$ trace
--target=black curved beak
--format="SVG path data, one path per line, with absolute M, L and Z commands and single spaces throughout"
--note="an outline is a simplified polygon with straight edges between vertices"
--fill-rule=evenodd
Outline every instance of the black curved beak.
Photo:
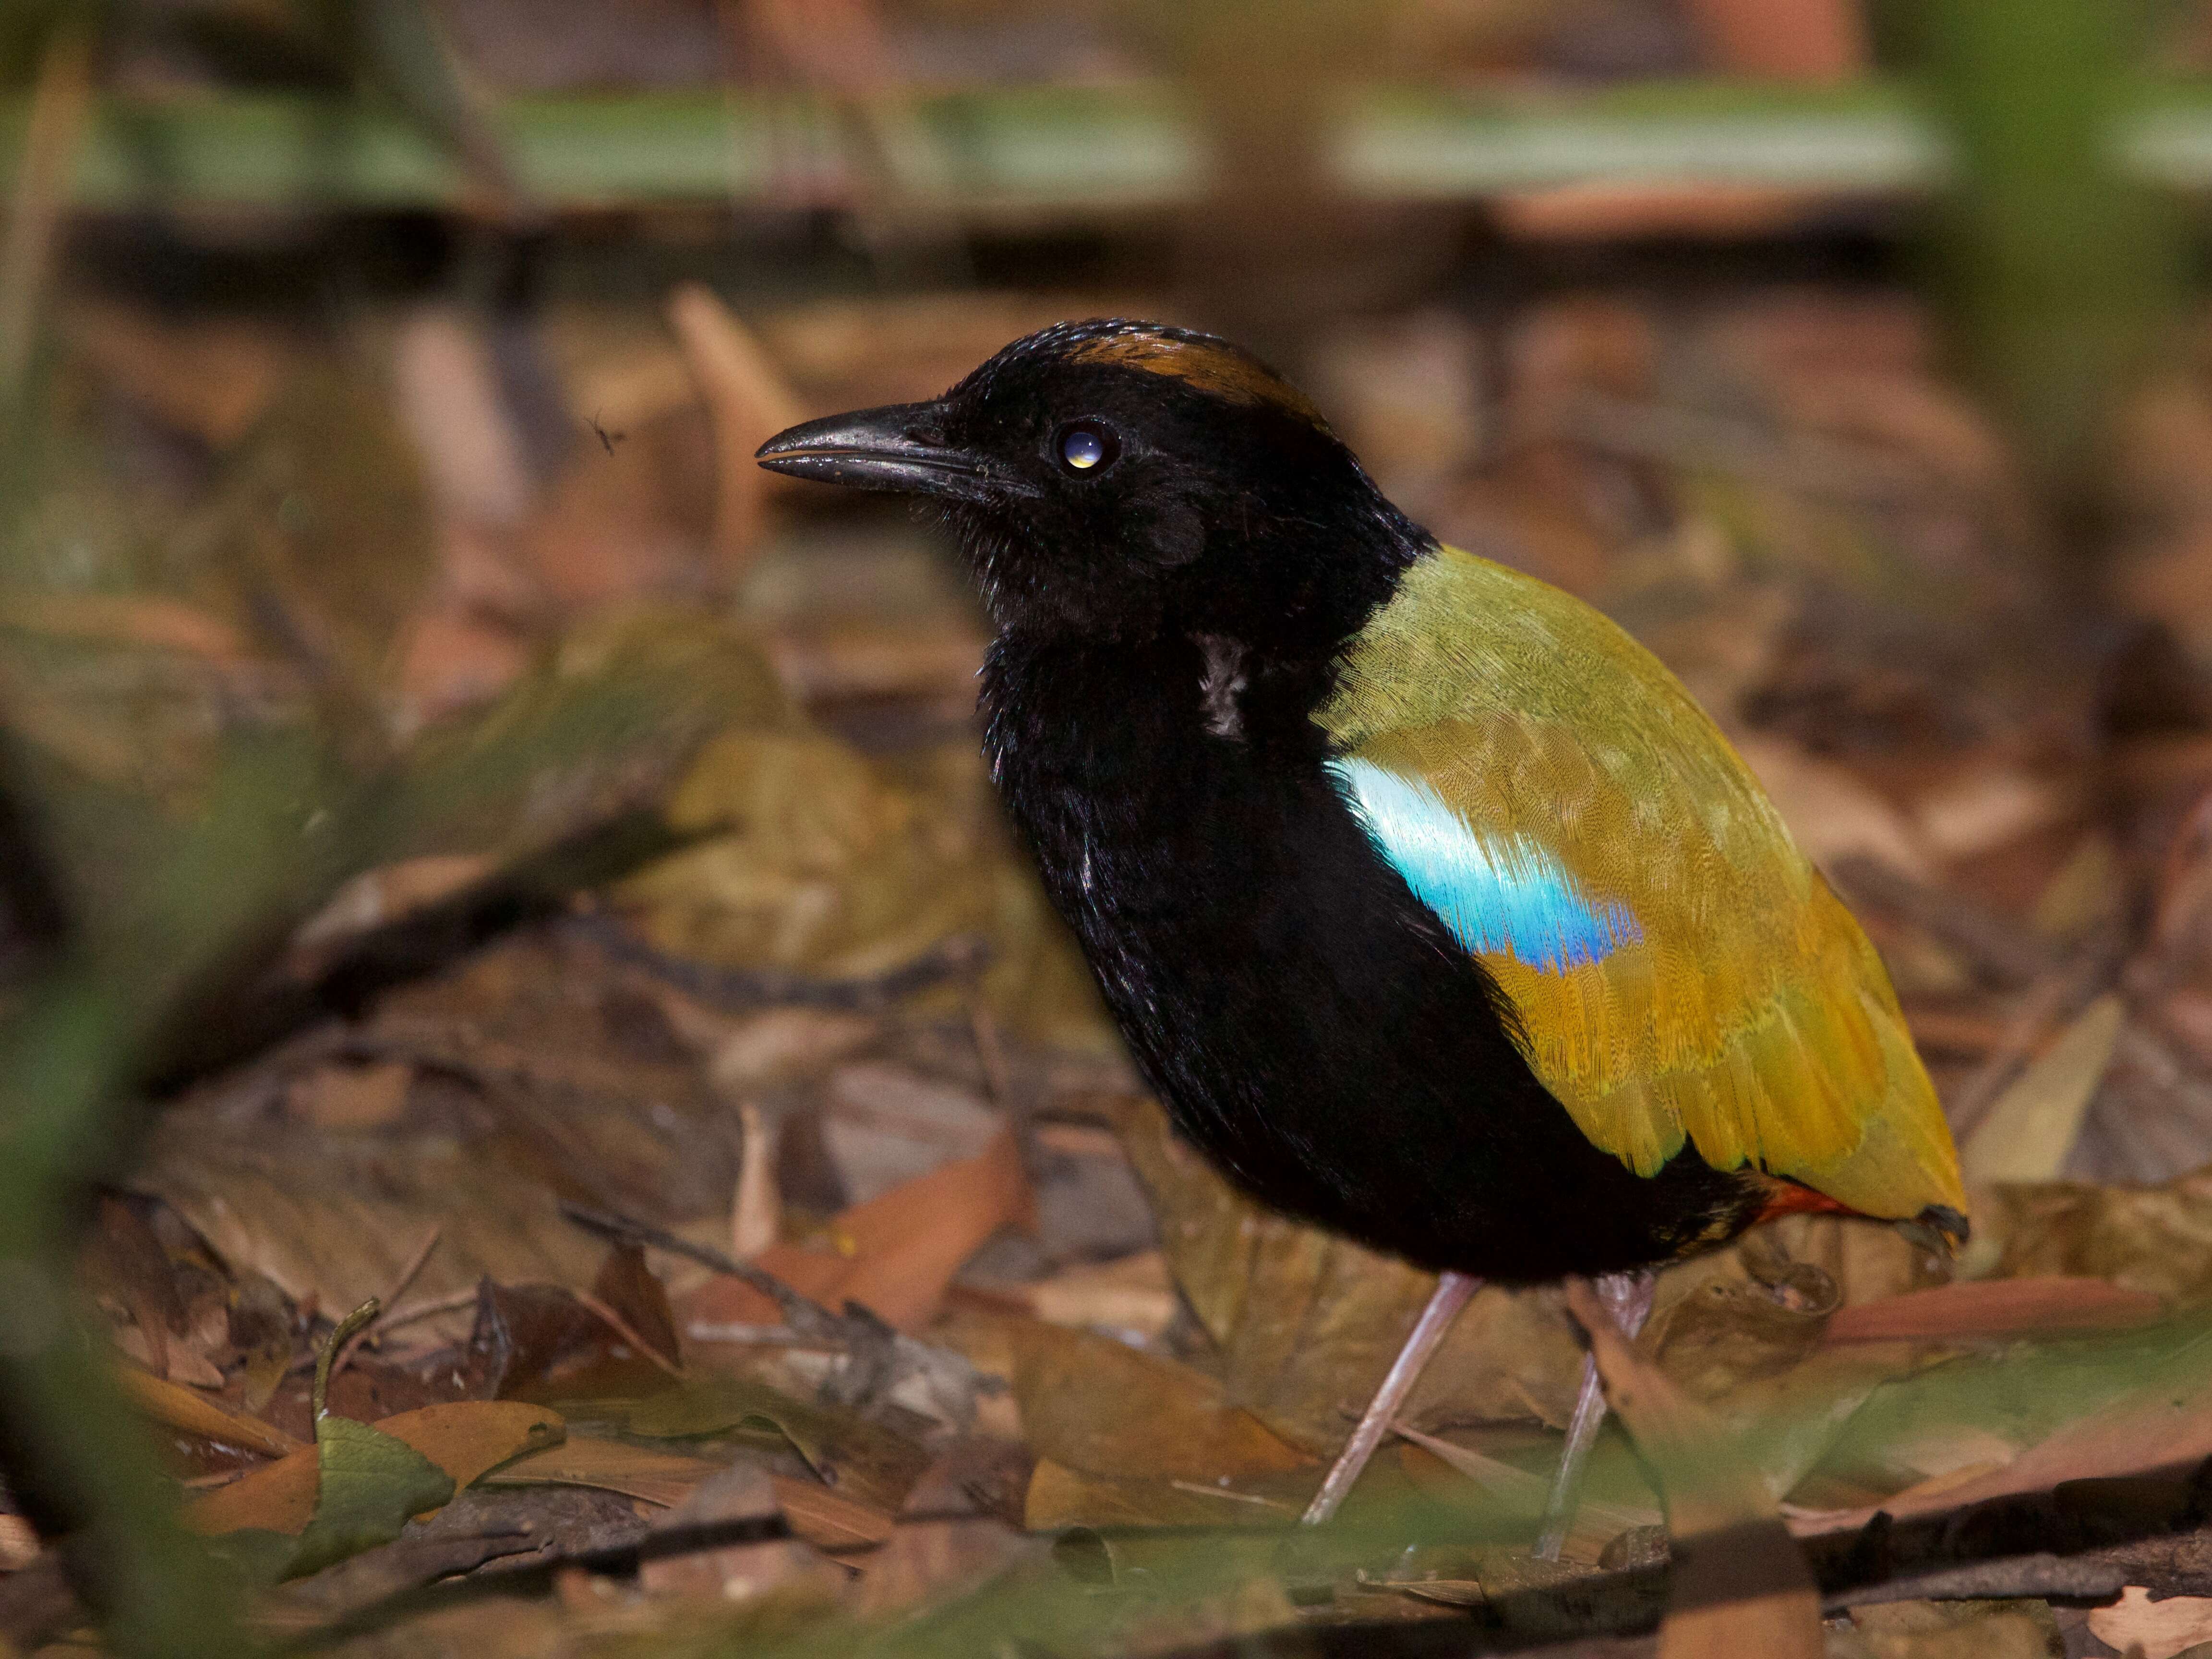
M 791 476 L 869 489 L 981 499 L 990 481 L 981 457 L 945 443 L 937 435 L 941 412 L 937 403 L 890 405 L 839 415 L 796 425 L 769 440 L 756 453 L 761 465 Z

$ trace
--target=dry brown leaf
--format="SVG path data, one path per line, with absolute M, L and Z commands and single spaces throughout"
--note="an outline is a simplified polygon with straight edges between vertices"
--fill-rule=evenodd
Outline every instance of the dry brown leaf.
M 510 1401 L 465 1401 L 436 1404 L 385 1419 L 371 1426 L 407 1443 L 445 1471 L 458 1488 L 466 1488 L 493 1469 L 517 1457 L 557 1445 L 566 1439 L 565 1424 L 558 1414 L 544 1407 Z
M 142 1411 L 163 1425 L 279 1459 L 303 1449 L 301 1442 L 264 1422 L 228 1412 L 193 1390 L 126 1368 L 117 1374 L 125 1395 Z
M 116 1334 L 119 1347 L 155 1376 L 167 1376 L 171 1381 L 198 1382 L 210 1366 L 200 1358 L 198 1375 L 190 1374 L 187 1346 L 170 1340 L 186 1333 L 185 1312 L 168 1254 L 135 1208 L 112 1194 L 104 1194 L 99 1202 L 97 1224 L 87 1240 L 83 1268 L 96 1292 L 114 1297 L 128 1309 L 134 1326 Z M 173 1360 L 186 1362 L 184 1373 Z M 213 1386 L 222 1386 L 219 1373 Z
M 675 1505 L 724 1466 L 712 1462 L 592 1437 L 574 1436 L 562 1444 L 519 1458 L 483 1478 L 483 1485 L 498 1486 L 551 1484 L 589 1486 L 617 1492 L 664 1507 Z
M 488 1276 L 497 1285 L 589 1285 L 603 1248 L 560 1215 L 562 1197 L 655 1220 L 722 1212 L 738 1165 L 729 1108 L 682 1054 L 645 1056 L 625 1048 L 603 965 L 543 938 L 516 939 L 481 953 L 441 980 L 390 994 L 348 1041 L 413 1066 L 418 1080 L 402 1119 L 383 1129 L 326 1131 L 284 1110 L 279 1085 L 295 1060 L 282 1056 L 210 1085 L 162 1115 L 133 1183 L 167 1200 L 235 1273 L 260 1273 L 295 1302 L 343 1308 L 390 1291 L 420 1241 L 437 1228 L 441 1243 L 408 1295 L 422 1303 L 467 1290 Z M 466 1328 L 465 1313 L 448 1322 L 444 1335 Z
M 1960 1149 L 1961 1169 L 1970 1185 L 2047 1181 L 2056 1177 L 2079 1134 L 2084 1115 L 2109 1063 L 2125 1016 L 2125 1006 L 2116 994 L 2106 994 L 2084 1009 L 2054 1044 L 2002 1091 Z
M 287 1108 L 295 1117 L 320 1129 L 346 1131 L 386 1128 L 398 1122 L 404 1113 L 415 1074 L 413 1066 L 402 1061 L 356 1066 L 331 1065 L 319 1067 L 295 1080 L 288 1092 Z
M 2172 1309 L 2201 1306 L 2212 1296 L 2212 1170 L 2205 1169 L 2156 1187 L 2132 1187 L 2071 1182 L 1997 1186 L 1979 1198 L 1975 1212 L 1976 1252 L 1992 1258 L 1987 1277 L 2081 1276 L 2103 1279 L 2130 1291 L 2159 1297 Z
M 1016 1363 L 1013 1380 L 1026 1440 L 1039 1456 L 1081 1473 L 1115 1478 L 1185 1478 L 1204 1481 L 1291 1470 L 1310 1462 L 1307 1455 L 1272 1431 L 1250 1413 L 1224 1402 L 1219 1385 L 1191 1369 L 1092 1334 L 1024 1322 L 1015 1326 Z
M 512 1402 L 471 1401 L 436 1405 L 383 1419 L 370 1426 L 407 1444 L 444 1470 L 457 1489 L 468 1486 L 493 1468 L 532 1452 L 558 1445 L 566 1435 L 560 1416 L 543 1407 Z M 318 1449 L 307 1445 L 188 1504 L 183 1517 L 191 1528 L 207 1536 L 255 1528 L 297 1536 L 314 1516 L 319 1490 Z
M 446 1139 L 355 1135 L 329 1138 L 309 1125 L 258 1126 L 240 1133 L 186 1109 L 158 1124 L 137 1183 L 169 1201 L 233 1268 L 260 1272 L 295 1303 L 345 1308 L 382 1293 L 403 1269 L 415 1245 L 433 1224 L 443 1229 L 440 1248 L 416 1288 L 424 1297 L 460 1291 L 484 1276 L 503 1283 L 588 1283 L 599 1254 L 592 1241 L 561 1218 L 552 1192 L 535 1180 Z
M 674 1316 L 663 1285 L 647 1267 L 643 1250 L 635 1245 L 619 1244 L 611 1249 L 592 1285 L 592 1297 L 615 1316 L 623 1334 L 672 1367 L 680 1368 L 682 1358 Z
M 779 1475 L 771 1477 L 774 1488 L 792 1531 L 815 1547 L 833 1553 L 872 1548 L 890 1535 L 896 1523 L 894 1515 L 840 1493 L 815 1480 Z
M 1255 1500 L 1251 1495 L 1222 1489 L 1200 1481 L 1139 1477 L 1113 1478 L 1073 1470 L 1047 1459 L 1037 1462 L 1028 1488 L 1023 1523 L 1030 1532 L 1051 1532 L 1074 1526 L 1103 1528 L 1133 1527 L 1248 1526 L 1270 1521 L 1289 1523 L 1296 1517 L 1294 1504 Z
M 2022 1335 L 2096 1329 L 2126 1329 L 2154 1322 L 2163 1315 L 2164 1304 L 2157 1297 L 2095 1279 L 2076 1276 L 2045 1276 L 1963 1282 L 1841 1309 L 1828 1322 L 1820 1338 L 1829 1344 L 1873 1341 L 1978 1341 Z
M 734 733 L 708 745 L 666 803 L 668 816 L 678 829 L 727 832 L 666 860 L 622 885 L 623 902 L 641 909 L 644 931 L 661 949 L 706 962 L 744 967 L 773 966 L 830 977 L 865 976 L 901 965 L 953 933 L 990 931 L 992 899 L 979 827 L 958 821 L 947 804 L 894 784 L 858 752 L 828 737 L 793 732 Z
M 1010 1131 L 1001 1130 L 982 1155 L 945 1164 L 839 1215 L 826 1231 L 843 1248 L 836 1252 L 779 1244 L 761 1254 L 758 1265 L 826 1306 L 857 1301 L 902 1330 L 915 1331 L 934 1314 L 958 1267 L 1000 1226 L 1031 1224 L 1031 1198 L 1018 1147 Z M 781 1313 L 763 1293 L 733 1279 L 718 1278 L 700 1287 L 687 1299 L 686 1321 L 777 1323 Z
M 2130 1653 L 2140 1653 L 2143 1659 L 2170 1659 L 2197 1644 L 2212 1641 L 2212 1599 L 2183 1596 L 2153 1600 L 2149 1591 L 2140 1586 L 2128 1586 L 2117 1603 L 2089 1611 L 2087 1622 L 2092 1633 L 2112 1648 Z

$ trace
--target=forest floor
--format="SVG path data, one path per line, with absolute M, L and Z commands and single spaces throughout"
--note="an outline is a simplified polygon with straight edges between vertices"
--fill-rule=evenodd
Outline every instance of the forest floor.
M 1937 368 L 1926 318 L 1899 295 L 1793 287 L 1661 302 L 1606 292 L 1543 301 L 1480 326 L 1442 308 L 1344 327 L 1311 343 L 1305 378 L 1389 495 L 1440 534 L 1588 597 L 1651 645 L 1723 725 L 1881 950 L 1956 1131 L 1976 1199 L 1973 1242 L 1955 1264 L 1873 1224 L 1798 1217 L 1666 1274 L 1630 1370 L 1675 1414 L 1607 1426 L 1563 1565 L 1528 1554 L 1586 1345 L 1558 1289 L 1483 1291 L 1457 1323 L 1342 1520 L 1322 1540 L 1289 1529 L 1431 1287 L 1426 1275 L 1255 1210 L 1173 1138 L 1126 1060 L 994 804 L 971 710 L 985 624 L 929 526 L 759 474 L 751 447 L 791 418 L 936 392 L 1007 339 L 1053 318 L 1152 308 L 1143 295 L 1013 295 L 793 306 L 738 319 L 697 289 L 651 310 L 557 307 L 526 328 L 428 305 L 329 326 L 167 314 L 88 293 L 64 307 L 49 438 L 0 603 L 0 708 L 64 913 L 114 927 L 228 751 L 272 734 L 316 732 L 348 779 L 391 778 L 398 826 L 376 859 L 234 976 L 216 1012 L 166 1049 L 143 1143 L 96 1206 L 80 1276 L 197 1531 L 248 1577 L 254 1628 L 330 1654 L 926 1653 L 1280 1652 L 1650 1651 L 1658 1620 L 1706 1617 L 1667 1539 L 1723 1522 L 1805 1539 L 1824 1601 L 1753 1575 L 1722 1605 L 1773 1655 L 2176 1654 L 2212 1639 L 2212 1549 L 2195 1473 L 2212 1440 L 2212 335 L 2190 342 L 2130 405 L 2116 452 L 2113 547 L 2094 584 L 2068 566 L 2000 441 Z M 54 1547 L 0 1513 L 0 1638 L 58 1655 L 94 1643 Z M 19 896 L 4 955 L 19 977 L 40 944 Z M 481 785 L 472 813 L 437 817 L 428 802 L 456 775 Z

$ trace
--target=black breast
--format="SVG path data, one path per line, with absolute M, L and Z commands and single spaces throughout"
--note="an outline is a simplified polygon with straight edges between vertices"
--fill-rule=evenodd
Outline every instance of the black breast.
M 1206 666 L 1198 646 L 1182 641 L 1114 647 L 1006 639 L 995 646 L 984 680 L 988 755 L 1011 813 L 1036 850 L 1049 895 L 1075 931 L 1131 1049 L 1183 1133 L 1262 1201 L 1424 1264 L 1513 1280 L 1619 1270 L 1663 1259 L 1747 1224 L 1760 1199 L 1751 1181 L 1712 1171 L 1687 1150 L 1653 1178 L 1639 1178 L 1589 1143 L 1528 1067 L 1497 987 L 1382 859 L 1325 776 L 1323 736 L 1308 717 L 1324 687 L 1313 678 L 1255 676 L 1241 698 L 1242 726 L 1228 736 L 1200 690 Z

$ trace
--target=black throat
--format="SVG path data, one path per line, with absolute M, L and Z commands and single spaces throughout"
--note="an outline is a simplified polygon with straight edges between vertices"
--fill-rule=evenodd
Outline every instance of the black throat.
M 1035 849 L 1048 893 L 1079 938 L 1127 1042 L 1182 1132 L 1266 1203 L 1424 1264 L 1518 1281 L 1624 1269 L 1663 1259 L 1748 1220 L 1758 1195 L 1743 1176 L 1715 1173 L 1686 1152 L 1654 1178 L 1639 1178 L 1588 1141 L 1526 1064 L 1510 1004 L 1375 848 L 1328 778 L 1327 738 L 1310 717 L 1330 690 L 1332 665 L 1257 656 L 1217 635 L 1108 642 L 1012 633 L 996 641 L 983 674 L 987 755 L 1010 812 Z

